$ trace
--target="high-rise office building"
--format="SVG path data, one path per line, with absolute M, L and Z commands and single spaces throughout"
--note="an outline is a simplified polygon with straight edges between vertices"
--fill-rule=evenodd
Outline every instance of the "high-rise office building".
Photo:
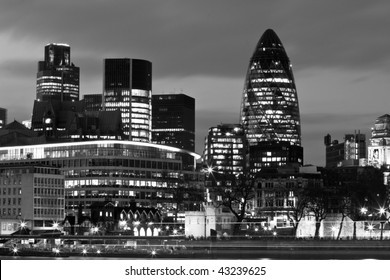
M 250 163 L 250 171 L 253 175 L 261 171 L 262 168 L 276 168 L 287 165 L 293 164 L 298 166 L 303 164 L 303 149 L 301 146 L 301 127 L 297 93 L 291 65 L 285 50 L 279 38 L 273 30 L 267 29 L 261 37 L 250 60 L 246 76 L 243 93 L 240 116 L 242 125 L 249 145 Z
M 211 168 L 210 172 L 215 172 L 232 175 L 239 175 L 244 171 L 245 165 L 245 158 L 246 144 L 244 132 L 242 128 L 239 124 L 222 124 L 215 127 L 211 127 L 205 140 L 205 146 L 203 158 L 203 161 L 207 168 Z
M 39 61 L 38 66 L 36 90 L 36 99 L 42 101 L 79 101 L 79 67 L 76 67 L 71 61 L 70 50 L 70 46 L 66 44 L 51 43 L 45 46 L 44 61 Z
M 151 62 L 145 60 L 125 58 L 114 58 L 112 59 L 104 59 L 103 103 L 103 106 L 106 111 L 114 111 L 118 109 L 121 111 L 123 132 L 130 141 L 151 142 L 151 102 L 152 80 L 152 66 Z
M 0 109 L 0 129 L 5 127 L 5 126 L 7 123 L 7 109 L 1 108 Z
M 243 125 L 249 145 L 255 145 L 260 142 L 265 141 L 284 141 L 289 142 L 293 145 L 301 146 L 301 127 L 297 93 L 291 65 L 285 50 L 279 38 L 273 30 L 267 29 L 260 39 L 250 60 L 245 82 L 241 107 L 241 124 Z
M 152 96 L 152 142 L 155 143 L 176 147 L 194 152 L 195 150 L 195 99 L 184 94 L 161 94 Z

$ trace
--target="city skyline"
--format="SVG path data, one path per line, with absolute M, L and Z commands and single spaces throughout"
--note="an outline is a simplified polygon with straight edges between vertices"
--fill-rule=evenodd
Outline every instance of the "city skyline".
M 390 40 L 385 36 L 390 20 L 387 16 L 390 4 L 383 0 L 372 3 L 361 1 L 330 2 L 296 1 L 283 1 L 272 3 L 262 3 L 258 1 L 246 1 L 238 4 L 234 1 L 187 1 L 153 1 L 137 2 L 119 1 L 114 4 L 102 1 L 64 2 L 43 1 L 5 1 L 0 4 L 0 82 L 2 86 L 2 107 L 8 109 L 8 120 L 22 121 L 31 117 L 35 94 L 36 64 L 42 57 L 43 46 L 53 42 L 70 44 L 72 51 L 72 60 L 80 69 L 80 95 L 102 92 L 103 74 L 103 58 L 126 57 L 150 60 L 153 65 L 153 94 L 182 92 L 196 99 L 196 152 L 201 154 L 208 128 L 223 123 L 237 123 L 239 119 L 240 105 L 247 66 L 254 47 L 265 30 L 272 27 L 281 39 L 293 66 L 300 107 L 305 164 L 325 165 L 325 149 L 322 138 L 328 133 L 335 139 L 342 140 L 343 135 L 358 130 L 370 137 L 369 129 L 373 126 L 377 117 L 387 113 L 388 76 L 390 59 Z

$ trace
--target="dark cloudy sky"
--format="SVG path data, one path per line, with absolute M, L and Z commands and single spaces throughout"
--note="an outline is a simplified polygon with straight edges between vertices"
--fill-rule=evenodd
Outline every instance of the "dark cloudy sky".
M 336 139 L 342 140 L 344 134 L 360 130 L 369 136 L 370 128 L 378 116 L 389 113 L 390 73 L 390 1 L 351 0 L 347 1 L 297 0 L 198 0 L 194 1 L 178 0 L 0 0 L 0 106 L 8 109 L 9 121 L 30 119 L 35 95 L 35 78 L 38 61 L 43 59 L 44 45 L 51 42 L 70 43 L 72 60 L 81 70 L 81 95 L 89 93 L 102 93 L 102 59 L 110 57 L 125 57 L 147 59 L 153 63 L 153 93 L 182 92 L 196 98 L 196 122 L 197 152 L 202 153 L 203 141 L 209 127 L 222 123 L 237 123 L 246 70 L 251 55 L 259 38 L 267 28 L 273 28 L 280 38 L 293 65 L 300 106 L 305 163 L 309 164 L 324 165 L 323 135 L 329 133 Z

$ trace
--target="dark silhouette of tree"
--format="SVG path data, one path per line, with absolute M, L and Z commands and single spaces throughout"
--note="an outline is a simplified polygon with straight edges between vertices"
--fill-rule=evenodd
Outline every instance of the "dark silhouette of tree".
M 346 168 L 337 168 L 327 169 L 323 171 L 324 186 L 332 192 L 332 197 L 338 201 L 338 206 L 332 210 L 342 213 L 337 239 L 339 239 L 341 234 L 344 218 L 349 217 L 354 221 L 353 226 L 353 239 L 356 239 L 356 221 L 369 219 L 368 213 L 371 214 L 371 218 L 376 218 L 372 213 L 376 214 L 381 206 L 386 205 L 387 194 L 386 187 L 383 183 L 383 171 L 373 167 L 348 167 Z M 367 214 L 360 212 L 363 207 L 367 210 Z
M 287 210 L 287 215 L 288 219 L 292 222 L 293 226 L 293 235 L 295 239 L 296 235 L 296 234 L 299 223 L 301 220 L 306 214 L 306 209 L 309 201 L 303 189 L 294 189 L 294 194 L 297 199 L 296 198 L 296 202 L 292 207 L 291 205 L 288 211 Z
M 221 198 L 221 200 L 217 201 L 217 206 L 223 206 L 228 208 L 235 217 L 236 221 L 233 228 L 233 236 L 239 236 L 240 227 L 242 223 L 246 216 L 246 209 L 249 201 L 255 197 L 254 186 L 254 180 L 250 178 L 246 175 L 238 175 L 240 176 L 221 174 L 213 174 L 215 180 L 218 182 L 216 186 L 214 186 L 213 191 L 216 196 Z
M 321 222 L 326 218 L 328 211 L 329 195 L 329 191 L 324 188 L 323 186 L 314 184 L 309 184 L 305 190 L 305 194 L 307 201 L 307 211 L 309 215 L 313 215 L 315 219 L 315 231 L 314 238 L 319 240 L 319 231 L 321 226 Z

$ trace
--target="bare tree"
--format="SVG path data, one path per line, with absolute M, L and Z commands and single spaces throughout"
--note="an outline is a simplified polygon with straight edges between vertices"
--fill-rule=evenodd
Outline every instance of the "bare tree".
M 308 213 L 314 216 L 315 220 L 315 231 L 314 238 L 319 240 L 319 233 L 322 221 L 326 218 L 327 214 L 329 198 L 329 192 L 322 186 L 318 186 L 313 184 L 308 186 L 305 191 L 305 194 L 308 200 L 307 205 L 307 209 Z
M 249 178 L 249 176 L 243 175 L 236 176 L 232 175 L 219 174 L 218 178 L 214 177 L 219 183 L 214 187 L 214 193 L 221 198 L 217 203 L 220 206 L 224 206 L 228 208 L 235 217 L 236 219 L 233 230 L 233 235 L 239 235 L 240 227 L 242 223 L 246 216 L 248 203 L 255 197 L 254 186 L 254 180 Z
M 294 194 L 296 198 L 295 202 L 293 206 L 290 206 L 289 210 L 287 211 L 287 215 L 288 219 L 292 222 L 293 226 L 293 235 L 295 239 L 297 231 L 297 230 L 299 223 L 306 213 L 306 209 L 308 202 L 308 198 L 305 194 L 303 190 L 295 190 Z

